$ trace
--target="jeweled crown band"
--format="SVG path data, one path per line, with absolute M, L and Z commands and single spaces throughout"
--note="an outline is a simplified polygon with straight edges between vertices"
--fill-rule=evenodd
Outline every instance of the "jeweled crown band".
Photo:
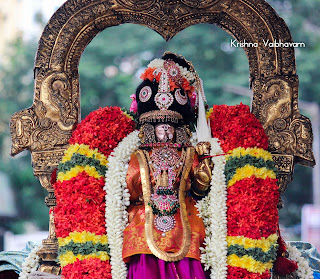
M 167 110 L 156 110 L 148 112 L 142 114 L 139 118 L 140 125 L 141 124 L 153 122 L 167 122 L 178 123 L 178 122 L 183 120 L 183 118 L 181 114 L 175 111 Z

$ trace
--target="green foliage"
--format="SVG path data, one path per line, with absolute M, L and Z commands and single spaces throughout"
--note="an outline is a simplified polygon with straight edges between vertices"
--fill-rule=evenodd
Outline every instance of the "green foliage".
M 226 91 L 225 87 L 230 84 L 248 87 L 248 78 L 249 74 L 248 63 L 245 53 L 242 49 L 228 49 L 232 37 L 222 30 L 214 25 L 206 24 L 201 24 L 187 28 L 178 34 L 170 42 L 165 42 L 160 35 L 145 27 L 129 24 L 124 25 L 110 28 L 104 31 L 93 40 L 86 49 L 81 59 L 79 68 L 82 97 L 82 112 L 84 116 L 98 106 L 117 105 L 129 107 L 131 101 L 129 96 L 134 93 L 137 86 L 141 81 L 139 77 L 142 71 L 152 59 L 161 57 L 164 51 L 172 51 L 183 55 L 193 63 L 200 76 L 204 81 L 208 104 L 235 104 L 241 101 L 250 104 L 250 98 L 238 98 Z
M 23 232 L 24 224 L 26 221 L 32 223 L 41 229 L 48 230 L 48 209 L 44 203 L 44 199 L 46 192 L 41 186 L 39 182 L 33 175 L 33 171 L 30 163 L 31 161 L 30 155 L 26 151 L 14 158 L 9 158 L 10 144 L 10 139 L 9 122 L 11 115 L 17 111 L 28 107 L 32 105 L 33 95 L 33 66 L 36 49 L 36 45 L 35 41 L 31 41 L 27 44 L 20 38 L 16 38 L 8 47 L 0 66 L 0 96 L 1 100 L 0 105 L 0 171 L 6 173 L 10 178 L 11 185 L 14 191 L 15 195 L 16 206 L 18 210 L 18 216 L 12 220 L 0 223 L 0 227 L 3 227 L 17 233 Z
M 88 255 L 92 253 L 107 252 L 109 255 L 110 251 L 109 246 L 108 244 L 94 243 L 92 241 L 88 241 L 83 243 L 75 243 L 72 239 L 69 243 L 61 247 L 60 246 L 57 254 L 62 255 L 68 252 L 68 251 L 72 251 L 76 256 L 77 254 L 84 255 Z
M 59 166 L 58 167 L 58 172 L 63 172 L 65 173 L 73 168 L 77 166 L 83 166 L 83 167 L 87 166 L 94 167 L 95 169 L 99 174 L 100 175 L 104 175 L 107 170 L 107 166 L 101 165 L 100 161 L 93 156 L 94 157 L 88 157 L 84 155 L 78 153 L 74 153 L 69 161 L 62 163 L 60 162 Z

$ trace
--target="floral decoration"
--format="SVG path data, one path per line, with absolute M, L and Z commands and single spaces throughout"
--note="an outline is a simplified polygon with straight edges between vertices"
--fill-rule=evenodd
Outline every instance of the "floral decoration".
M 108 157 L 109 155 L 122 139 L 129 133 L 134 130 L 136 124 L 129 115 L 122 112 L 120 108 L 116 107 L 104 107 L 106 108 L 101 108 L 91 113 L 83 120 L 79 124 L 76 129 L 73 133 L 71 138 L 69 142 L 71 144 L 84 144 L 88 145 L 92 149 L 97 148 L 104 156 Z
M 270 153 L 266 151 L 268 144 L 268 139 L 260 123 L 250 112 L 249 107 L 241 104 L 237 106 L 215 106 L 208 112 L 207 116 L 210 120 L 210 124 L 213 136 L 219 138 L 222 149 L 226 154 L 225 172 L 227 192 L 227 246 L 227 259 L 228 269 L 227 278 L 271 278 L 270 270 L 277 255 L 277 231 L 278 217 L 277 206 L 279 195 L 274 164 Z
M 219 105 L 220 106 L 214 105 L 212 109 L 209 111 L 208 115 L 213 136 L 219 139 L 222 148 L 225 153 L 238 147 L 246 148 L 253 147 L 261 148 L 266 150 L 268 147 L 268 138 L 262 126 L 259 121 L 250 111 L 249 107 L 241 103 L 241 104 L 235 106 Z
M 197 202 L 197 208 L 206 228 L 205 232 L 206 236 L 204 241 L 205 247 L 202 249 L 201 260 L 204 265 L 206 270 L 210 268 L 212 279 L 223 279 L 227 278 L 227 243 L 226 239 L 227 231 L 227 191 L 225 173 L 224 173 L 226 161 L 221 147 L 217 138 L 214 138 L 210 140 L 211 148 L 210 154 L 212 156 L 212 161 L 214 165 L 212 176 L 210 191 L 208 196 Z M 192 141 L 195 145 L 195 137 L 193 136 Z
M 126 179 L 129 161 L 133 152 L 136 151 L 141 143 L 138 135 L 140 131 L 134 131 L 121 141 L 109 158 L 108 170 L 106 174 L 106 181 L 105 185 L 106 197 L 106 211 L 105 219 L 107 234 L 108 234 L 111 260 L 112 270 L 112 279 L 120 278 L 126 278 L 127 270 L 126 265 L 122 259 L 123 233 L 128 221 L 128 214 L 126 209 L 130 204 L 130 195 L 127 188 Z
M 300 251 L 295 247 L 287 243 L 287 251 L 289 254 L 289 259 L 294 261 L 297 262 L 298 268 L 296 272 L 296 275 L 301 279 L 312 279 L 314 278 L 312 269 L 311 268 L 309 265 L 307 260 L 303 257 L 302 256 Z
M 107 169 L 108 157 L 112 151 L 122 139 L 135 129 L 135 123 L 130 115 L 115 107 L 107 107 L 98 109 L 87 116 L 77 127 L 70 140 L 70 145 L 58 167 L 54 186 L 57 205 L 54 210 L 56 233 L 59 242 L 58 259 L 62 269 L 62 274 L 65 279 L 76 278 L 111 278 L 110 253 L 109 244 L 106 233 L 105 222 L 105 193 L 103 189 L 105 182 L 105 173 Z
M 34 247 L 28 255 L 26 259 L 24 261 L 22 265 L 22 270 L 19 274 L 19 279 L 28 279 L 31 273 L 36 271 L 39 268 L 40 264 L 40 258 L 37 254 L 38 251 L 43 247 L 42 244 L 39 244 Z
M 111 267 L 109 261 L 102 261 L 99 259 L 88 259 L 81 260 L 77 259 L 73 264 L 66 265 L 63 269 L 63 274 L 64 278 L 77 279 L 88 279 L 86 278 L 95 279 L 99 279 L 101 278 L 106 279 L 110 279 L 112 278 L 111 273 Z
M 170 91 L 174 91 L 174 89 L 181 88 L 183 88 L 186 93 L 188 94 L 189 98 L 194 100 L 193 92 L 195 91 L 195 87 L 193 85 L 195 81 L 195 74 L 184 68 L 175 62 L 175 66 L 180 69 L 181 76 L 181 84 L 177 84 L 175 80 L 170 79 L 169 81 L 170 85 Z M 155 59 L 148 64 L 148 68 L 142 73 L 140 78 L 144 80 L 154 81 L 153 80 L 155 79 L 159 84 L 161 74 L 159 70 L 159 72 L 155 72 L 156 69 L 160 68 L 164 68 L 164 66 L 165 60 L 161 59 Z
M 214 165 L 210 193 L 196 205 L 206 227 L 205 246 L 202 250 L 201 260 L 206 269 L 211 269 L 211 278 L 220 279 L 250 278 L 257 279 L 266 279 L 271 277 L 270 270 L 276 257 L 278 220 L 277 205 L 279 198 L 278 187 L 276 183 L 276 170 L 270 153 L 266 151 L 268 144 L 268 139 L 260 123 L 251 113 L 247 106 L 242 104 L 232 107 L 224 106 L 214 106 L 207 115 L 210 120 L 213 137 L 211 141 L 211 154 Z M 80 123 L 70 140 L 71 144 L 58 168 L 57 181 L 54 186 L 58 204 L 55 210 L 56 232 L 59 239 L 59 257 L 64 278 L 126 278 L 127 268 L 122 258 L 123 231 L 129 221 L 126 207 L 130 205 L 129 196 L 125 181 L 129 162 L 131 155 L 140 145 L 138 131 L 134 131 L 135 123 L 129 115 L 116 108 L 107 108 L 97 110 Z M 191 139 L 192 144 L 196 145 L 196 136 Z M 303 267 L 299 271 L 309 274 Z

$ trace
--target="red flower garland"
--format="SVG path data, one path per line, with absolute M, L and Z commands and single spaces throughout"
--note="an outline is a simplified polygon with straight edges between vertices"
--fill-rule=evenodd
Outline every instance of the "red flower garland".
M 79 232 L 86 231 L 100 235 L 104 234 L 106 230 L 105 227 L 105 194 L 103 190 L 104 184 L 104 178 L 97 179 L 88 175 L 86 172 L 81 172 L 75 177 L 67 181 L 59 182 L 58 180 L 54 186 L 57 203 L 54 211 L 55 215 L 56 233 L 57 237 L 67 237 L 71 231 L 75 231 Z
M 269 271 L 262 273 L 264 274 L 254 273 L 250 273 L 246 270 L 242 268 L 238 267 L 228 266 L 228 279 L 240 279 L 238 278 L 245 279 L 270 279 L 271 275 Z
M 78 143 L 79 144 L 84 144 L 89 145 L 92 150 L 96 148 L 107 157 L 122 139 L 135 129 L 135 122 L 130 118 L 124 115 L 120 108 L 116 107 L 104 107 L 92 112 L 81 122 L 79 124 L 73 133 L 69 143 L 72 144 Z
M 225 153 L 238 147 L 248 148 L 251 147 L 256 147 L 266 149 L 268 148 L 268 138 L 262 126 L 259 121 L 250 111 L 249 107 L 241 103 L 242 104 L 234 106 L 220 105 L 213 105 L 213 111 L 209 117 L 212 135 L 220 140 L 220 144 Z
M 254 177 L 250 177 L 237 182 L 232 186 L 228 188 L 228 197 L 227 204 L 228 210 L 227 214 L 228 218 L 228 235 L 233 236 L 242 236 L 254 239 L 258 239 L 262 237 L 268 238 L 267 237 L 277 232 L 278 216 L 277 208 L 274 203 L 269 201 L 279 201 L 279 196 L 278 187 L 276 183 L 276 179 L 262 179 Z
M 53 186 L 55 190 L 57 205 L 54 210 L 55 218 L 56 233 L 57 237 L 62 238 L 68 237 L 71 232 L 89 232 L 98 235 L 106 235 L 105 220 L 105 193 L 103 189 L 105 184 L 104 177 L 95 178 L 84 171 L 79 173 L 74 177 L 61 181 L 56 181 Z M 69 142 L 71 145 L 76 143 L 88 145 L 93 150 L 97 148 L 99 152 L 107 156 L 111 153 L 121 140 L 134 130 L 136 123 L 117 107 L 105 107 L 97 110 L 89 114 L 77 127 L 73 133 Z M 91 259 L 77 260 L 73 263 L 68 264 L 62 268 L 62 274 L 65 279 L 94 279 L 101 278 L 112 279 L 110 261 L 106 261 L 96 258 Z M 53 183 L 56 179 L 56 172 L 52 176 Z
M 71 279 L 110 279 L 112 278 L 111 273 L 111 266 L 109 262 L 110 261 L 102 261 L 98 259 L 87 259 L 82 261 L 78 260 L 73 263 L 74 264 L 69 264 L 64 267 L 62 271 L 62 275 L 66 278 Z
M 276 179 L 267 178 L 263 179 L 252 176 L 238 181 L 233 185 L 227 189 L 228 196 L 227 203 L 227 220 L 228 224 L 227 229 L 229 236 L 241 236 L 254 239 L 266 238 L 277 232 L 278 217 L 278 213 L 276 205 L 279 198 L 278 187 L 276 183 Z M 247 148 L 257 147 L 267 150 L 268 146 L 268 138 L 262 126 L 256 117 L 250 111 L 248 106 L 241 104 L 236 106 L 226 106 L 228 105 L 213 106 L 212 112 L 209 116 L 212 134 L 220 140 L 220 144 L 224 152 L 228 152 L 238 147 Z M 247 269 L 228 265 L 228 274 L 227 278 L 234 279 L 242 278 L 249 279 L 269 279 L 271 276 L 270 271 L 266 271 L 262 274 L 258 273 L 250 272 Z

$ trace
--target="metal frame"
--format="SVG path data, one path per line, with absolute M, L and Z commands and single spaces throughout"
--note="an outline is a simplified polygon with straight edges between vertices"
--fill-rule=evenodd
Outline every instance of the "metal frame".
M 293 43 L 288 27 L 267 2 L 260 0 L 101 0 L 68 0 L 52 17 L 46 26 L 40 39 L 35 62 L 35 78 L 34 101 L 31 107 L 15 113 L 11 119 L 12 148 L 10 153 L 14 156 L 27 148 L 31 152 L 34 173 L 49 193 L 45 203 L 52 209 L 55 205 L 55 199 L 50 180 L 51 173 L 62 157 L 72 132 L 80 117 L 80 103 L 78 67 L 81 54 L 93 38 L 104 29 L 124 23 L 132 23 L 146 26 L 160 34 L 165 40 L 169 40 L 183 29 L 201 23 L 216 24 L 229 33 L 240 42 L 257 43 L 257 47 L 244 47 L 249 63 L 251 84 L 253 96 L 252 111 L 260 121 L 269 137 L 269 146 L 279 170 L 279 181 L 280 193 L 284 192 L 292 177 L 293 169 L 296 162 L 313 167 L 315 163 L 312 151 L 312 132 L 310 120 L 298 112 L 298 80 L 293 47 L 271 47 L 263 45 L 263 39 L 273 43 L 278 42 Z M 43 241 L 44 247 L 39 253 L 43 261 L 41 270 L 58 274 L 59 268 L 53 263 L 57 255 L 57 243 L 54 231 L 53 213 L 50 213 L 49 238 Z

